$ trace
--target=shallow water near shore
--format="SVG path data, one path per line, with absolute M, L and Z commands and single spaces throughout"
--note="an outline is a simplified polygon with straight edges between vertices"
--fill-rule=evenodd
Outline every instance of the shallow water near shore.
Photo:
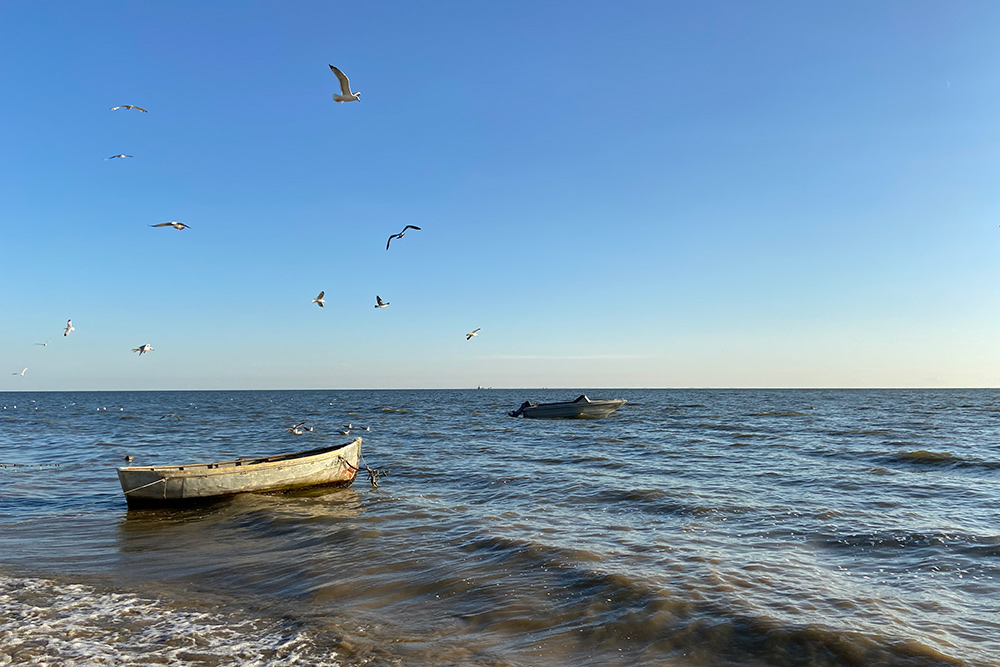
M 579 665 L 1000 665 L 1000 390 L 566 390 L 114 392 L 0 394 L 0 537 L 0 665 Z M 351 488 L 265 496 L 243 495 L 207 508 L 128 511 L 114 470 L 130 455 L 134 465 L 172 464 L 281 453 L 350 440 L 337 432 L 348 423 L 368 425 L 362 451 L 369 466 L 391 471 L 374 489 L 363 472 Z M 628 398 L 620 411 L 602 420 L 524 420 L 505 416 L 525 400 L 571 400 L 584 391 L 593 398 Z M 316 430 L 297 437 L 284 429 L 304 419 Z

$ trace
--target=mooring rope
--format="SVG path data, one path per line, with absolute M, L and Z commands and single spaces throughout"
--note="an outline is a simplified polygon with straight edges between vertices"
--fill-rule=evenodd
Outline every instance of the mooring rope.
M 372 469 L 364 460 L 363 455 L 359 455 L 359 463 L 361 463 L 368 472 L 372 488 L 378 488 L 378 482 L 379 478 L 389 475 L 390 470 Z M 362 468 L 351 464 L 351 463 L 342 457 L 339 458 L 350 468 L 356 472 L 360 472 Z
M 100 465 L 104 465 L 105 462 L 92 461 L 92 462 L 45 463 L 41 464 L 10 464 L 0 463 L 0 468 L 24 469 L 57 467 L 74 466 Z
M 139 487 L 136 487 L 122 492 L 126 495 L 133 492 L 147 488 L 155 484 L 160 483 L 165 483 L 166 479 L 164 478 L 160 478 L 152 482 Z

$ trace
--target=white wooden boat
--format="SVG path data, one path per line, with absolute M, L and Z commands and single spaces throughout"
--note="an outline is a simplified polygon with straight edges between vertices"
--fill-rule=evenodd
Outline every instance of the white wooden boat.
M 507 413 L 513 417 L 522 416 L 526 418 L 603 418 L 614 412 L 626 403 L 626 399 L 591 399 L 584 394 L 573 401 L 568 402 L 538 403 L 525 402 L 517 410 Z
M 348 444 L 272 456 L 183 465 L 121 467 L 116 470 L 129 508 L 177 505 L 211 501 L 242 493 L 258 493 L 281 492 L 319 486 L 348 486 L 354 481 L 358 472 L 362 439 L 358 437 Z

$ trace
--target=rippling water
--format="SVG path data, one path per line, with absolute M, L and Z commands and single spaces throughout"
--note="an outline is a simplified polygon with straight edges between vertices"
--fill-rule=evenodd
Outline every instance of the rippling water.
M 0 664 L 33 665 L 594 665 L 1000 665 L 1000 390 L 588 390 L 589 396 L 630 400 L 609 419 L 588 421 L 510 419 L 505 413 L 525 400 L 568 400 L 583 391 L 479 391 L 139 392 L 0 394 L 0 586 Z M 114 470 L 130 454 L 138 465 L 191 462 L 286 452 L 350 439 L 336 433 L 348 422 L 369 425 L 362 451 L 370 467 L 391 470 L 375 489 L 363 475 L 349 488 L 281 496 L 243 496 L 205 509 L 127 511 Z M 316 431 L 296 437 L 284 428 L 305 419 Z

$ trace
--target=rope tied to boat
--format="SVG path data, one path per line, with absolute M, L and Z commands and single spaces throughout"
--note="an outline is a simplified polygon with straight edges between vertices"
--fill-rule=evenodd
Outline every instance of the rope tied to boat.
M 165 478 L 160 478 L 147 484 L 124 491 L 122 492 L 126 495 L 133 492 L 147 488 L 155 484 L 160 483 L 165 483 Z
M 368 472 L 370 481 L 372 488 L 378 488 L 378 481 L 381 477 L 388 476 L 390 471 L 381 469 L 372 469 L 365 461 L 363 455 L 359 455 L 359 463 L 364 466 L 364 469 Z M 342 457 L 339 457 L 347 466 L 356 472 L 360 472 L 361 467 L 352 465 L 351 463 Z

